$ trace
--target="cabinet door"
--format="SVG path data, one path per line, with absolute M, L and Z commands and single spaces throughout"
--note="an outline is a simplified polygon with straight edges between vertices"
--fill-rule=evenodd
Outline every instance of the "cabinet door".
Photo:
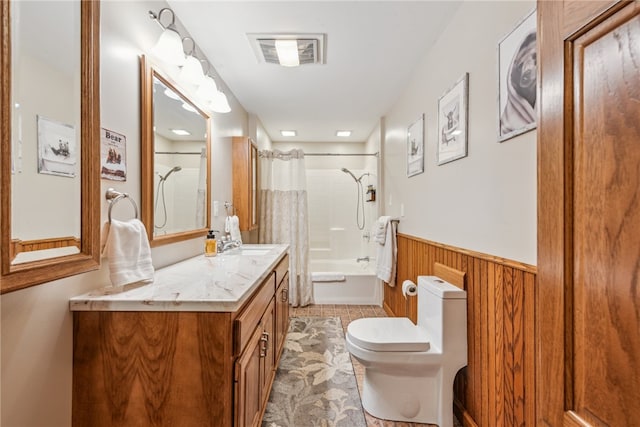
M 250 211 L 249 213 L 250 217 L 250 224 L 249 228 L 252 230 L 258 228 L 258 217 L 259 183 L 258 150 L 256 145 L 250 142 L 250 159 L 249 163 L 250 173 L 250 180 L 249 191 L 250 199 L 249 203 Z
M 275 304 L 274 300 L 272 300 L 262 319 L 262 336 L 261 340 L 262 348 L 262 367 L 261 371 L 262 377 L 261 381 L 262 387 L 262 401 L 265 405 L 269 396 L 270 388 L 273 377 L 275 373 L 274 367 L 275 369 L 276 347 L 274 341 L 274 324 Z
M 248 427 L 257 426 L 260 421 L 263 389 L 263 378 L 262 374 L 264 354 L 263 337 L 263 328 L 259 325 L 256 329 L 240 358 L 236 361 L 235 372 L 236 383 L 235 384 L 235 425 L 238 427 Z
M 232 142 L 233 196 L 233 202 L 235 211 L 239 219 L 240 231 L 251 231 L 256 229 L 258 225 L 258 190 L 259 180 L 258 149 L 254 142 L 248 137 L 233 137 Z
M 279 358 L 283 347 L 289 324 L 289 275 L 286 273 L 279 285 L 276 295 L 276 321 L 275 334 L 276 360 Z

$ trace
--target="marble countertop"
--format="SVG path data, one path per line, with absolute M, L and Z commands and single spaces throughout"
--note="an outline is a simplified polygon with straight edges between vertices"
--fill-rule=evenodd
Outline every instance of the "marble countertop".
M 287 252 L 289 245 L 243 245 L 242 247 L 213 257 L 197 256 L 155 271 L 153 282 L 129 289 L 106 287 L 70 299 L 70 311 L 187 311 L 210 312 L 232 312 L 240 308 L 258 286 L 271 272 Z

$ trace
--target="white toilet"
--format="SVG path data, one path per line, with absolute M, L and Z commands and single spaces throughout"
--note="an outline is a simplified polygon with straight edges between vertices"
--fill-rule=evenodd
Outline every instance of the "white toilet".
M 362 402 L 365 410 L 375 417 L 389 420 L 436 424 L 440 427 L 453 427 L 453 383 L 456 372 L 467 364 L 466 292 L 434 276 L 419 276 L 418 281 L 418 324 L 414 325 L 408 318 L 366 318 L 355 320 L 348 325 L 346 339 L 347 349 L 365 368 Z

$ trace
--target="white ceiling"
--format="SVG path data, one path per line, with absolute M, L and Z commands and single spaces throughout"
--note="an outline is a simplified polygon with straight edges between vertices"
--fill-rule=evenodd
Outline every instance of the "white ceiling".
M 259 118 L 273 141 L 289 140 L 280 135 L 280 130 L 296 129 L 298 136 L 290 139 L 301 142 L 365 141 L 385 113 L 389 111 L 411 77 L 418 63 L 436 39 L 459 5 L 459 1 L 229 1 L 169 0 L 169 4 L 224 81 L 245 109 Z M 326 33 L 326 63 L 289 68 L 258 62 L 247 36 L 252 33 Z M 335 137 L 336 130 L 353 130 L 351 138 Z

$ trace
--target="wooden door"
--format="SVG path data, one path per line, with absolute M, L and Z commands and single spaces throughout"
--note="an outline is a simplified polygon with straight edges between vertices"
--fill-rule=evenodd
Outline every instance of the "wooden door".
M 538 287 L 536 317 L 538 342 L 537 389 L 537 425 L 560 426 L 640 426 L 640 6 L 636 2 L 538 1 L 540 74 L 540 120 L 538 128 Z

